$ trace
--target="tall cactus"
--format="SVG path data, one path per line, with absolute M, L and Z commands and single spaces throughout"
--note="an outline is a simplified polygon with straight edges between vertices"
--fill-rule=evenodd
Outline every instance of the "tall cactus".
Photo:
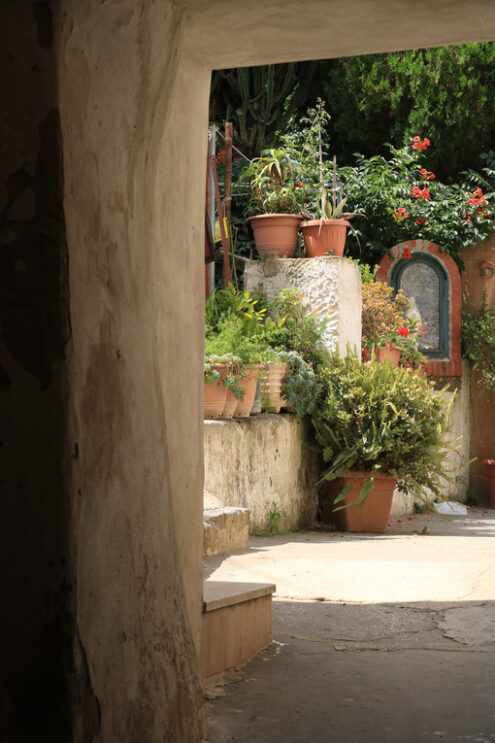
M 276 132 L 284 129 L 293 114 L 304 107 L 311 93 L 311 83 L 319 62 L 303 62 L 216 71 L 213 75 L 210 104 L 210 118 L 219 122 L 223 119 L 232 121 L 234 125 L 234 142 L 249 158 L 258 155 L 262 150 L 276 145 Z

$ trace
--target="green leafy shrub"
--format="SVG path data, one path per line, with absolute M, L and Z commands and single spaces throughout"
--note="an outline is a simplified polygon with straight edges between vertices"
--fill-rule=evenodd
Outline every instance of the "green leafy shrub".
M 368 282 L 363 284 L 361 292 L 362 300 L 362 333 L 364 344 L 369 347 L 379 343 L 384 338 L 389 336 L 401 326 L 406 325 L 406 311 L 409 305 L 407 297 L 400 291 L 395 294 L 393 288 L 382 282 Z
M 294 351 L 279 352 L 279 360 L 286 365 L 286 374 L 282 386 L 282 394 L 287 404 L 292 407 L 298 417 L 316 414 L 320 405 L 323 390 L 323 386 L 319 381 L 312 366 Z
M 474 245 L 488 237 L 492 229 L 495 216 L 494 193 L 484 193 L 481 186 L 472 187 L 474 176 L 472 172 L 466 176 L 465 182 L 448 185 L 437 180 L 435 174 L 423 167 L 422 160 L 423 152 L 430 144 L 429 140 L 416 136 L 399 150 L 389 145 L 391 155 L 388 159 L 378 155 L 367 158 L 356 154 L 357 165 L 342 167 L 339 171 L 347 196 L 347 205 L 352 211 L 365 214 L 365 218 L 356 217 L 355 230 L 366 250 L 366 258 L 377 259 L 392 246 L 413 237 L 432 241 L 448 252 L 462 269 L 461 248 Z M 352 249 L 353 234 L 348 237 L 348 248 L 359 254 L 357 245 Z
M 409 492 L 421 499 L 424 488 L 428 488 L 439 497 L 443 498 L 442 478 L 453 481 L 446 464 L 446 454 L 455 447 L 452 442 L 445 442 L 445 434 L 449 431 L 448 418 L 451 403 L 446 406 L 442 400 L 440 391 L 435 391 L 426 380 L 401 368 L 395 369 L 389 364 L 373 362 L 361 365 L 355 357 L 349 356 L 344 360 L 335 358 L 330 366 L 320 371 L 319 376 L 324 388 L 324 402 L 318 413 L 313 417 L 316 439 L 322 450 L 324 461 L 329 464 L 321 481 L 346 476 L 351 470 L 389 475 L 397 478 L 399 489 Z

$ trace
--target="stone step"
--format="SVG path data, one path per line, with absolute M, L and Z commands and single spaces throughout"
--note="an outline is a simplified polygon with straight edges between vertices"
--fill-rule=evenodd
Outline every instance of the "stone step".
M 276 589 L 275 584 L 230 582 L 207 580 L 204 584 L 201 654 L 201 671 L 203 680 L 208 683 L 218 680 L 226 671 L 247 661 L 272 642 L 272 595 Z
M 205 509 L 203 518 L 204 530 L 204 555 L 209 556 L 228 553 L 237 550 L 248 548 L 249 526 L 249 509 L 229 506 L 222 506 L 218 507 Z

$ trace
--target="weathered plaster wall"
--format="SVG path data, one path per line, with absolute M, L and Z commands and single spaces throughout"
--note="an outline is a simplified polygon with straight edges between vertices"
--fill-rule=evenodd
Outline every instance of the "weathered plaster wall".
M 309 58 L 495 38 L 495 5 L 489 0 L 402 3 L 311 0 L 302 9 L 299 0 L 161 2 L 156 1 L 4 0 L 0 6 L 0 35 L 2 39 L 1 206 L 2 315 L 2 487 L 3 565 L 10 573 L 2 595 L 11 599 L 2 617 L 8 628 L 2 635 L 2 705 L 20 740 L 149 741 L 197 741 L 202 736 L 197 661 L 201 599 L 202 423 L 201 419 L 202 241 L 208 87 L 210 68 Z M 70 435 L 65 438 L 64 349 L 69 333 L 65 297 L 64 228 L 59 170 L 63 153 L 73 335 L 68 354 Z M 66 688 L 73 690 L 74 733 L 70 733 L 63 710 Z M 71 676 L 66 660 L 74 649 L 77 675 Z M 57 107 L 61 112 L 63 148 L 57 135 Z M 39 712 L 34 737 L 32 710 Z
M 462 377 L 451 378 L 449 384 L 450 389 L 444 392 L 442 396 L 446 404 L 450 403 L 454 394 L 449 420 L 451 428 L 446 438 L 447 441 L 459 440 L 453 445 L 459 447 L 455 451 L 451 451 L 446 455 L 447 470 L 454 479 L 453 484 L 444 479 L 444 486 L 443 493 L 452 501 L 466 502 L 467 493 L 470 480 L 470 472 L 468 464 L 471 454 L 470 430 L 471 426 L 471 385 L 469 365 L 463 360 L 462 365 Z M 391 513 L 392 516 L 414 513 L 414 495 L 395 490 Z M 437 387 L 443 387 L 449 380 L 437 378 Z M 426 496 L 435 499 L 432 493 L 426 493 Z
M 68 572 L 68 505 L 63 479 L 65 373 L 64 368 L 64 347 L 70 333 L 66 294 L 66 246 L 62 196 L 62 148 L 56 86 L 56 60 L 49 2 L 6 1 L 0 4 L 0 46 L 3 66 L 0 81 L 1 114 L 0 119 L 0 533 L 1 592 L 0 631 L 0 740 L 67 740 L 70 733 L 70 713 L 66 681 L 70 668 L 71 621 L 67 613 L 67 600 L 70 595 L 70 576 Z
M 474 495 L 489 503 L 489 486 L 484 459 L 493 459 L 495 455 L 495 394 L 483 392 L 479 385 L 480 373 L 473 370 L 471 381 L 471 403 L 472 407 L 471 426 L 471 456 L 476 458 L 471 467 L 471 485 L 473 489 Z M 462 276 L 463 298 L 474 308 L 479 308 L 484 291 L 486 291 L 488 306 L 495 306 L 495 276 L 485 276 L 482 269 L 486 263 L 491 264 L 495 269 L 495 232 L 491 237 L 478 245 L 463 251 L 463 258 L 465 266 Z
M 67 2 L 61 41 L 61 108 L 65 150 L 65 204 L 70 255 L 70 277 L 73 332 L 69 353 L 70 405 L 70 436 L 72 452 L 73 528 L 78 633 L 100 713 L 97 735 L 103 741 L 196 741 L 202 736 L 201 695 L 198 672 L 202 587 L 202 456 L 200 419 L 203 292 L 202 233 L 204 202 L 204 177 L 191 178 L 205 163 L 209 72 L 180 51 L 184 18 L 176 3 L 103 3 L 89 14 L 86 3 Z M 76 720 L 75 740 L 87 740 L 87 715 L 82 708 Z
M 270 259 L 262 261 L 251 261 L 246 264 L 244 275 L 244 285 L 250 292 L 260 287 L 270 299 L 274 298 L 280 289 L 296 289 L 302 296 L 304 305 L 325 323 L 320 345 L 332 353 L 336 351 L 344 357 L 350 349 L 359 355 L 361 344 L 361 280 L 359 268 L 356 263 L 346 258 L 332 257 L 306 259 Z
M 315 522 L 318 502 L 316 486 L 319 470 L 318 455 L 305 447 L 310 441 L 309 422 L 300 420 L 291 415 L 263 414 L 244 419 L 204 421 L 205 488 L 227 506 L 239 506 L 249 509 L 250 532 L 255 533 L 257 529 L 264 531 L 270 528 L 270 515 L 274 501 L 281 516 L 279 527 L 283 529 L 307 527 Z

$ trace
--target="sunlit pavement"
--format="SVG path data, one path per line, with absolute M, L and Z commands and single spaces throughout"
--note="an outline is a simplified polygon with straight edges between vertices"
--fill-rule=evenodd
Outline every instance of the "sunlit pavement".
M 276 583 L 273 614 L 274 644 L 235 674 L 236 680 L 210 691 L 210 742 L 335 741 L 343 743 L 373 741 L 495 741 L 495 512 L 479 508 L 449 521 L 432 514 L 395 520 L 383 535 L 365 535 L 318 531 L 251 539 L 249 551 L 206 560 L 206 575 L 219 580 Z

